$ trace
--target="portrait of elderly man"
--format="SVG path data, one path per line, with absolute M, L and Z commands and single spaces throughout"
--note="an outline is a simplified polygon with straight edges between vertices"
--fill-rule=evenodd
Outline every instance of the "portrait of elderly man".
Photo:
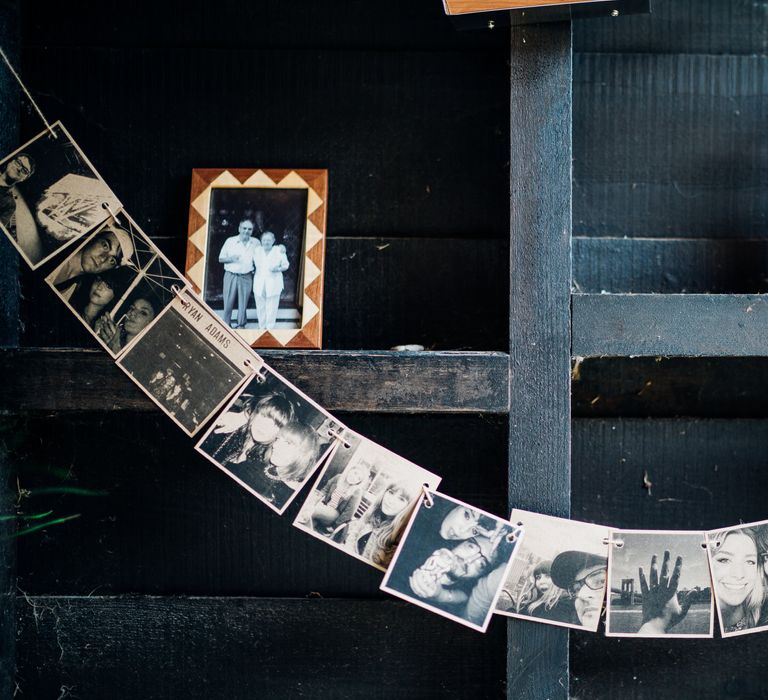
M 254 261 L 255 251 L 261 245 L 258 239 L 253 237 L 254 223 L 250 218 L 245 218 L 240 221 L 237 235 L 227 238 L 222 246 L 218 260 L 224 267 L 223 290 L 224 312 L 224 321 L 234 328 L 245 328 L 247 320 L 247 305 L 253 282 Z M 236 298 L 237 302 L 237 321 L 232 323 L 232 315 Z
M 123 229 L 115 225 L 107 225 L 98 232 L 59 267 L 49 279 L 65 300 L 69 299 L 75 291 L 85 280 L 89 280 L 94 276 L 124 265 L 131 265 L 134 252 L 134 246 L 131 235 Z

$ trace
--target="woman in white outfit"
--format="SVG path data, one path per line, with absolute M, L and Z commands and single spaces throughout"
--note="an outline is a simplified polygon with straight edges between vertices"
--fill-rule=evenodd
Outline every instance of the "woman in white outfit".
M 253 285 L 259 329 L 271 329 L 275 327 L 281 293 L 284 289 L 283 272 L 289 269 L 289 265 L 284 246 L 275 244 L 275 235 L 269 231 L 262 233 L 261 246 L 253 251 L 255 271 Z

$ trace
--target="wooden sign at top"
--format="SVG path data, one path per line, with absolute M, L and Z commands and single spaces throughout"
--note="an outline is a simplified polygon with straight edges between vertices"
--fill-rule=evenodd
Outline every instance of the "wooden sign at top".
M 450 15 L 455 15 L 506 10 L 514 10 L 543 7 L 550 7 L 591 4 L 599 4 L 608 0 L 570 0 L 443 0 L 446 13 Z

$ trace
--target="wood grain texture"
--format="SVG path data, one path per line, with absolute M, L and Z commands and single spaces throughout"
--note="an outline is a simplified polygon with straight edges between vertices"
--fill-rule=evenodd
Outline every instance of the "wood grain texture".
M 740 418 L 768 418 L 768 357 L 691 358 L 626 357 L 622 358 L 591 358 L 579 363 L 573 373 L 572 395 L 572 410 L 576 417 L 671 417 L 682 416 Z
M 506 413 L 508 408 L 507 378 L 508 356 L 502 353 L 450 352 L 422 352 L 418 353 L 334 351 L 319 353 L 308 351 L 261 351 L 268 363 L 327 409 L 384 412 L 415 412 Z M 144 397 L 104 352 L 89 350 L 29 350 L 0 350 L 0 372 L 4 389 L 0 403 L 0 412 L 9 413 L 36 411 L 156 411 L 154 404 Z
M 254 48 L 360 50 L 487 50 L 490 45 L 507 53 L 509 32 L 457 32 L 439 0 L 415 3 L 411 0 L 392 0 L 374 5 L 368 0 L 337 0 L 331 7 L 312 0 L 263 0 L 245 5 L 234 0 L 221 0 L 213 13 L 207 0 L 167 0 L 153 9 L 153 21 L 149 23 L 138 13 L 106 26 L 104 21 L 94 16 L 89 0 L 73 0 L 65 7 L 38 0 L 24 2 L 23 29 L 26 43 L 33 46 L 56 46 L 76 49 L 109 46 L 132 49 L 137 46 L 137 32 L 141 30 L 141 45 L 145 47 L 169 47 L 186 50 Z M 106 16 L 115 17 L 125 8 L 121 0 L 105 0 L 101 6 Z M 76 25 L 77 31 L 62 33 L 61 27 Z
M 157 411 L 150 413 L 97 412 L 7 419 L 2 439 L 15 445 L 5 465 L 26 493 L 20 500 L 25 512 L 53 511 L 58 516 L 80 514 L 79 518 L 18 540 L 18 583 L 27 594 L 118 594 L 308 596 L 314 592 L 326 596 L 386 599 L 379 589 L 381 573 L 291 525 L 306 495 L 304 491 L 281 518 L 192 448 L 191 442 Z M 500 516 L 506 515 L 506 419 L 490 416 L 336 414 L 346 425 L 419 465 L 442 476 L 445 492 Z
M 574 235 L 623 236 L 763 238 L 768 230 L 768 154 L 765 115 L 768 111 L 768 56 L 647 55 L 639 54 L 580 54 L 574 60 Z
M 494 239 L 389 237 L 332 238 L 327 241 L 323 339 L 326 347 L 333 349 L 386 349 L 396 345 L 418 343 L 432 350 L 508 350 L 507 322 L 509 271 L 508 243 Z M 22 345 L 36 347 L 96 347 L 95 341 L 55 297 L 48 286 L 37 275 L 23 275 L 24 304 L 22 310 L 23 331 Z M 184 268 L 184 241 L 182 237 L 154 236 L 153 240 L 177 267 Z M 51 313 L 41 313 L 41 309 L 50 309 Z M 471 278 L 471 285 L 462 282 Z
M 510 506 L 568 517 L 570 497 L 570 350 L 571 222 L 571 23 L 514 28 L 512 33 L 510 126 L 511 142 L 510 172 L 511 190 L 510 217 L 510 389 L 508 494 Z M 568 697 L 568 631 L 540 625 L 510 623 L 508 629 L 508 698 L 512 700 Z
M 574 22 L 574 52 L 688 54 L 738 54 L 747 55 L 768 53 L 768 23 L 764 20 L 768 14 L 768 0 L 732 0 L 725 2 L 718 0 L 653 0 L 651 14 L 621 17 L 619 21 L 612 19 L 601 19 Z
M 0 346 L 12 347 L 19 344 L 20 331 L 19 316 L 19 273 L 22 263 L 16 250 L 3 233 L 0 232 L 0 296 L 3 300 L 3 307 L 0 316 Z M 19 119 L 20 93 L 17 83 L 4 64 L 0 64 L 0 159 L 19 147 Z M 19 51 L 18 27 L 19 21 L 19 9 L 17 0 L 9 0 L 0 4 L 0 43 L 12 64 L 18 65 Z
M 676 356 L 689 357 L 764 356 L 768 355 L 768 297 L 761 295 L 687 295 L 653 294 L 649 295 L 575 294 L 572 301 L 573 343 L 572 352 L 575 357 L 622 356 Z
M 705 530 L 764 519 L 768 516 L 765 499 L 768 488 L 768 421 L 745 419 L 630 419 L 578 419 L 574 421 L 573 448 L 574 459 L 572 517 L 624 528 L 676 529 Z M 650 496 L 643 486 L 643 475 L 646 470 L 653 485 Z
M 301 49 L 263 49 L 254 40 L 245 48 L 179 50 L 174 48 L 27 47 L 24 54 L 26 77 L 43 109 L 59 116 L 120 198 L 151 234 L 171 235 L 186 230 L 191 169 L 222 166 L 329 169 L 332 193 L 328 219 L 328 235 L 408 235 L 506 238 L 509 151 L 507 49 L 491 46 L 474 51 L 362 50 L 318 49 L 311 43 Z M 84 84 L 119 85 L 125 100 L 108 99 L 97 91 L 82 90 Z M 65 26 L 72 30 L 83 15 L 70 14 Z M 39 132 L 39 123 L 23 119 L 25 130 Z M 137 164 L 151 170 L 151 178 L 137 175 Z M 137 12 L 135 30 L 146 24 Z M 158 114 L 174 115 L 173 119 L 157 119 Z M 337 11 L 325 20 L 332 25 Z
M 573 237 L 573 286 L 575 291 L 589 293 L 673 293 L 755 294 L 768 292 L 768 240 L 723 238 L 693 239 Z
M 456 15 L 468 13 L 535 8 L 545 6 L 576 5 L 580 4 L 601 2 L 603 0 L 443 0 L 447 14 Z
M 768 491 L 768 420 L 701 420 L 684 418 L 675 420 L 623 419 L 574 421 L 573 444 L 573 518 L 628 528 L 677 529 L 709 529 L 766 518 L 767 513 L 765 495 Z M 571 696 L 586 699 L 616 697 L 638 700 L 758 699 L 764 696 L 765 676 L 762 658 L 768 646 L 768 635 L 758 634 L 731 640 L 622 640 L 581 633 L 572 634 L 571 655 L 572 673 Z M 650 494 L 642 485 L 645 471 L 653 484 Z
M 14 690 L 16 631 L 15 611 L 16 581 L 16 545 L 12 536 L 15 530 L 15 520 L 0 520 L 0 697 L 11 697 Z M 20 291 L 19 286 L 19 271 L 22 264 L 17 253 L 4 234 L 0 233 L 0 297 L 3 301 L 0 313 L 0 347 L 13 347 L 18 345 L 20 333 L 19 314 Z M 0 68 L 0 158 L 18 148 L 18 121 L 20 101 L 17 83 L 3 64 Z M 15 0 L 8 0 L 0 3 L 0 45 L 12 63 L 18 66 L 19 50 L 18 21 L 19 3 Z M 15 513 L 14 498 L 14 488 L 7 458 L 7 444 L 0 444 L 0 515 L 7 519 Z
M 176 698 L 230 700 L 261 698 L 375 698 L 502 698 L 504 693 L 503 648 L 504 624 L 495 621 L 485 636 L 402 602 L 319 599 L 310 600 L 124 597 L 60 598 L 32 598 L 19 601 L 19 685 L 24 697 L 56 698 L 65 685 L 72 697 L 87 699 L 103 697 L 105 687 L 114 700 Z

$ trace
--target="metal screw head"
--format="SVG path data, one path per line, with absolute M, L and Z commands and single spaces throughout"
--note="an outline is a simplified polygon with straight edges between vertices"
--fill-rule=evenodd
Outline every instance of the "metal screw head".
M 488 29 L 494 29 L 495 27 L 495 21 L 493 20 L 489 20 L 487 24 Z
M 613 9 L 611 12 L 611 16 L 614 17 L 618 17 L 620 13 L 618 9 Z

